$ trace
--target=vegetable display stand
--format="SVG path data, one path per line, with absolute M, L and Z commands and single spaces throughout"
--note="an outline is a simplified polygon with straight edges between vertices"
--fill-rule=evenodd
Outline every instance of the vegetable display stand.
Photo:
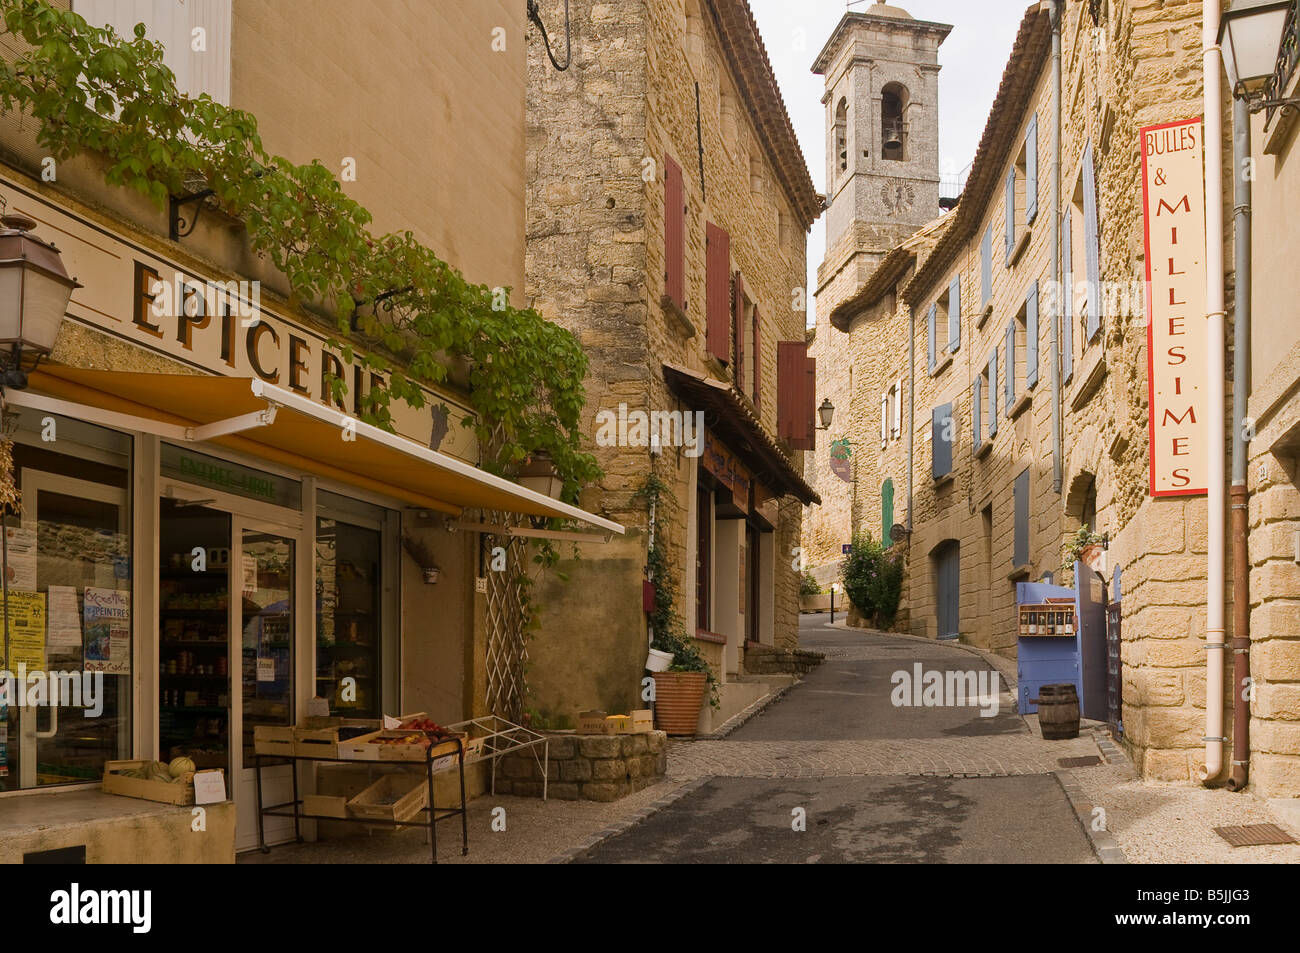
M 327 754 L 269 754 L 254 753 L 254 775 L 257 807 L 258 845 L 263 854 L 271 851 L 265 842 L 264 817 L 293 817 L 295 841 L 302 842 L 300 824 L 302 820 L 324 820 L 366 824 L 371 826 L 422 827 L 429 831 L 432 863 L 437 864 L 437 822 L 452 817 L 460 816 L 462 831 L 462 856 L 469 853 L 464 769 L 466 762 L 466 747 L 461 737 L 441 742 L 431 737 L 423 761 L 360 759 Z M 391 810 L 392 819 L 369 816 L 339 816 L 332 814 L 306 812 L 304 799 L 300 796 L 296 761 L 358 764 L 370 767 L 381 765 L 392 768 L 424 768 L 427 793 L 422 806 L 413 813 L 398 809 Z M 264 763 L 277 764 L 285 762 L 295 762 L 292 777 L 292 801 L 269 805 L 263 803 L 262 771 Z M 434 795 L 434 775 L 455 766 L 459 775 L 460 800 L 458 807 L 437 808 Z M 453 743 L 455 752 L 448 753 L 448 746 Z

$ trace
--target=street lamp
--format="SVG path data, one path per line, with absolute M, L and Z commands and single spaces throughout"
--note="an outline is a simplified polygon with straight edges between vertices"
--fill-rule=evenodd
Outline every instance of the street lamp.
M 548 451 L 535 451 L 520 470 L 517 476 L 518 481 L 522 486 L 552 499 L 559 499 L 563 489 L 563 482 Z
M 835 409 L 829 398 L 825 398 L 818 409 L 818 413 L 822 426 L 818 429 L 829 430 L 831 425 Z
M 1270 83 L 1276 74 L 1280 51 L 1291 5 L 1290 0 L 1236 0 L 1222 16 L 1218 41 L 1233 97 L 1246 100 L 1252 113 L 1268 108 L 1280 108 L 1300 111 L 1300 97 L 1268 99 Z
M 68 276 L 57 248 L 30 233 L 37 223 L 26 216 L 13 214 L 0 217 L 0 349 L 8 349 L 9 355 L 0 357 L 0 386 L 23 390 L 27 385 L 27 371 L 23 367 L 24 351 L 35 354 L 34 366 L 52 350 L 72 292 L 82 285 Z

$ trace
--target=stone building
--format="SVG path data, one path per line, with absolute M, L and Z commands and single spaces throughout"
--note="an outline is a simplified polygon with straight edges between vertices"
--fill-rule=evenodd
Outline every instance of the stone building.
M 1084 589 L 1089 600 L 1118 600 L 1121 638 L 1118 664 L 1106 683 L 1123 701 L 1115 726 L 1145 776 L 1166 780 L 1197 780 L 1207 764 L 1207 705 L 1223 711 L 1223 736 L 1231 741 L 1232 679 L 1207 686 L 1208 583 L 1211 543 L 1208 495 L 1152 493 L 1145 249 L 1140 128 L 1198 117 L 1203 112 L 1201 6 L 1111 2 L 1060 4 L 1059 151 L 1052 4 L 1033 4 L 1024 16 L 961 200 L 953 212 L 889 253 L 872 276 L 828 316 L 835 335 L 846 331 L 855 373 L 852 425 L 865 434 L 884 394 L 901 379 L 904 389 L 900 448 L 892 450 L 892 414 L 877 465 L 892 476 L 900 455 L 911 459 L 895 519 L 906 526 L 905 624 L 915 634 L 957 638 L 1012 657 L 1017 653 L 1019 583 L 1046 582 Z M 1296 666 L 1300 651 L 1294 626 L 1296 493 L 1290 397 L 1295 370 L 1272 344 L 1254 351 L 1250 415 L 1262 433 L 1251 442 L 1251 657 L 1262 664 L 1253 672 L 1251 782 L 1262 794 L 1300 795 Z M 1280 143 L 1293 134 L 1280 120 L 1268 131 L 1257 118 L 1255 141 L 1266 190 L 1283 189 L 1293 174 Z M 1076 579 L 1064 544 L 1083 525 L 1104 536 L 1104 577 Z M 1254 228 L 1269 236 L 1265 257 L 1294 255 L 1297 235 L 1274 191 Z M 1253 313 L 1284 342 L 1295 338 L 1279 326 L 1286 286 L 1272 283 Z M 1206 163 L 1227 162 L 1227 133 L 1207 150 Z M 868 510 L 854 526 L 879 531 L 878 515 Z M 1230 188 L 1219 198 L 1230 210 Z
M 109 156 L 89 146 L 67 157 L 52 157 L 37 137 L 44 120 L 14 108 L 0 114 L 0 201 L 6 250 L 34 238 L 54 243 L 68 273 L 77 279 L 48 358 L 3 396 L 21 508 L 7 512 L 9 602 L 51 610 L 17 660 L 36 670 L 102 672 L 108 701 L 97 717 L 70 705 L 44 713 L 0 703 L 0 860 L 21 861 L 28 852 L 79 848 L 88 862 L 232 861 L 236 850 L 258 846 L 257 791 L 276 804 L 293 793 L 352 794 L 369 784 L 366 771 L 274 763 L 253 782 L 257 728 L 283 729 L 323 710 L 349 719 L 421 711 L 445 725 L 493 711 L 489 592 L 478 587 L 483 535 L 446 531 L 450 518 L 476 522 L 483 511 L 575 520 L 617 534 L 619 526 L 483 471 L 474 432 L 459 425 L 477 403 L 463 375 L 435 385 L 421 368 L 411 372 L 426 386 L 422 408 L 393 401 L 392 432 L 365 423 L 360 397 L 379 380 L 360 360 L 382 345 L 340 323 L 338 310 L 293 290 L 267 249 L 254 248 L 248 224 L 203 189 L 219 183 L 155 178 L 161 202 L 114 183 Z M 511 0 L 435 5 L 386 18 L 345 0 L 321 0 L 308 15 L 269 0 L 71 0 L 73 14 L 131 39 L 139 23 L 177 80 L 175 103 L 200 97 L 252 114 L 266 151 L 299 165 L 319 161 L 326 177 L 372 213 L 371 236 L 407 232 L 478 286 L 469 314 L 492 308 L 487 288 L 512 288 L 519 303 L 524 282 L 525 100 L 524 6 Z M 99 789 L 107 761 L 182 757 L 226 772 L 228 801 L 207 806 L 207 836 L 191 837 L 191 808 L 106 795 Z M 0 55 L 38 72 L 49 55 L 0 29 Z M 86 27 L 66 18 L 64 0 L 47 47 L 57 50 Z M 270 817 L 264 829 L 268 843 L 296 837 L 294 821 Z M 313 248 L 310 215 L 302 214 L 303 252 Z M 221 130 L 208 130 L 204 142 L 231 147 Z M 470 769 L 470 793 L 482 788 L 482 769 Z M 230 134 L 244 156 L 243 119 Z M 351 56 L 339 61 L 339 36 L 347 36 Z M 409 370 L 401 355 L 388 354 L 390 368 Z M 330 386 L 331 374 L 347 384 L 342 398 Z
M 582 504 L 629 527 L 625 538 L 581 548 L 581 559 L 562 561 L 566 582 L 547 581 L 538 594 L 542 633 L 530 644 L 532 704 L 547 718 L 560 720 L 588 707 L 620 712 L 640 706 L 648 642 L 641 595 L 651 534 L 667 555 L 680 619 L 723 681 L 723 714 L 760 690 L 744 680 L 746 652 L 798 645 L 798 574 L 801 506 L 817 499 L 802 477 L 802 449 L 811 446 L 812 387 L 804 337 L 806 234 L 821 207 L 746 0 L 618 0 L 571 6 L 572 65 L 556 71 L 539 43 L 529 40 L 527 294 L 535 306 L 578 334 L 590 359 L 586 444 L 597 454 L 606 476 L 585 494 Z M 648 431 L 602 431 L 602 421 L 650 413 L 703 414 L 703 434 L 660 433 L 658 445 L 649 446 Z M 644 489 L 651 474 L 665 488 L 651 520 Z
M 899 8 L 878 1 L 861 12 L 847 11 L 817 57 L 812 71 L 825 77 L 827 215 L 825 256 L 818 269 L 816 293 L 817 323 L 810 349 L 820 366 L 818 400 L 828 399 L 839 411 L 838 424 L 818 433 L 816 450 L 805 459 L 806 477 L 822 498 L 821 506 L 805 510 L 804 551 L 815 576 L 825 585 L 837 578 L 841 549 L 867 512 L 880 513 L 893 484 L 875 455 L 875 438 L 851 431 L 850 421 L 859 401 L 854 383 L 882 376 L 839 353 L 844 341 L 829 326 L 832 310 L 859 289 L 889 251 L 939 214 L 938 105 L 938 49 L 952 28 L 948 25 L 918 20 Z M 897 430 L 897 390 L 888 391 L 882 413 L 888 418 L 887 431 Z

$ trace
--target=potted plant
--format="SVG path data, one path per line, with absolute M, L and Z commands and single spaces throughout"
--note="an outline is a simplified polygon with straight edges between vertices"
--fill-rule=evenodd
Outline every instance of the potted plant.
M 1093 532 L 1085 522 L 1074 533 L 1067 536 L 1062 549 L 1067 569 L 1072 568 L 1075 562 L 1081 562 L 1095 570 L 1100 567 L 1103 549 L 1109 543 L 1106 535 Z
M 666 671 L 651 671 L 655 682 L 654 708 L 656 727 L 673 736 L 692 736 L 696 734 L 701 710 L 706 696 L 711 694 L 710 702 L 717 708 L 717 683 L 712 671 L 696 646 L 679 633 L 675 633 L 666 638 L 657 636 L 653 648 L 664 654 L 671 652 L 671 661 Z
M 440 575 L 440 568 L 436 563 L 432 550 L 427 544 L 408 535 L 403 534 L 402 539 L 403 547 L 420 568 L 427 584 L 436 584 Z

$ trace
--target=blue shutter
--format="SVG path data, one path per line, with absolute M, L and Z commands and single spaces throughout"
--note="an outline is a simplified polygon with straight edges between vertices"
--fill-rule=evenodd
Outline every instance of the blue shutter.
M 1004 412 L 1009 414 L 1015 399 L 1015 377 L 1016 361 L 1015 338 L 1015 320 L 1007 327 L 1005 347 Z
M 1014 166 L 1008 173 L 1005 186 L 1005 263 L 1008 268 L 1011 263 L 1011 256 L 1015 241 L 1015 171 Z
M 1017 476 L 1014 485 L 1013 566 L 1027 565 L 1029 561 L 1030 477 L 1030 470 L 1027 468 Z
M 973 449 L 978 450 L 982 442 L 981 424 L 984 410 L 982 388 L 983 378 L 981 374 L 974 379 L 972 398 L 972 411 L 971 415 L 972 423 Z
M 936 336 L 937 306 L 932 304 L 927 314 L 927 345 L 928 367 L 929 372 L 933 374 L 937 361 L 937 343 Z
M 1036 112 L 1031 118 L 1027 131 L 1025 140 L 1026 160 L 1026 217 L 1027 223 L 1031 223 L 1035 220 L 1038 208 L 1038 154 L 1037 131 L 1037 117 Z
M 991 247 L 992 237 L 992 225 L 990 224 L 986 229 L 981 245 L 981 311 L 986 309 L 991 301 L 992 287 Z
M 1029 289 L 1026 299 L 1026 343 L 1025 347 L 1026 373 L 1026 383 L 1028 389 L 1035 386 L 1038 380 L 1039 344 L 1039 306 L 1038 283 L 1034 280 Z
M 1085 344 L 1091 342 L 1100 325 L 1099 235 L 1092 147 L 1090 141 L 1085 148 L 1083 159 L 1083 184 L 1086 267 L 1087 271 L 1087 320 Z
M 1072 341 L 1073 321 L 1072 229 L 1072 219 L 1071 210 L 1067 208 L 1062 223 L 1062 288 L 1061 315 L 1063 380 L 1068 381 L 1072 375 L 1073 349 Z
M 989 433 L 990 439 L 996 435 L 998 428 L 999 361 L 998 349 L 994 348 L 991 354 L 989 362 L 989 374 L 988 407 Z
M 950 353 L 954 353 L 960 348 L 961 328 L 961 286 L 960 273 L 952 279 L 949 292 L 948 316 L 949 320 L 948 337 L 948 349 Z
M 952 418 L 952 403 L 934 408 L 932 419 L 932 476 L 936 480 L 948 474 L 952 468 L 952 454 L 953 426 L 950 422 Z

